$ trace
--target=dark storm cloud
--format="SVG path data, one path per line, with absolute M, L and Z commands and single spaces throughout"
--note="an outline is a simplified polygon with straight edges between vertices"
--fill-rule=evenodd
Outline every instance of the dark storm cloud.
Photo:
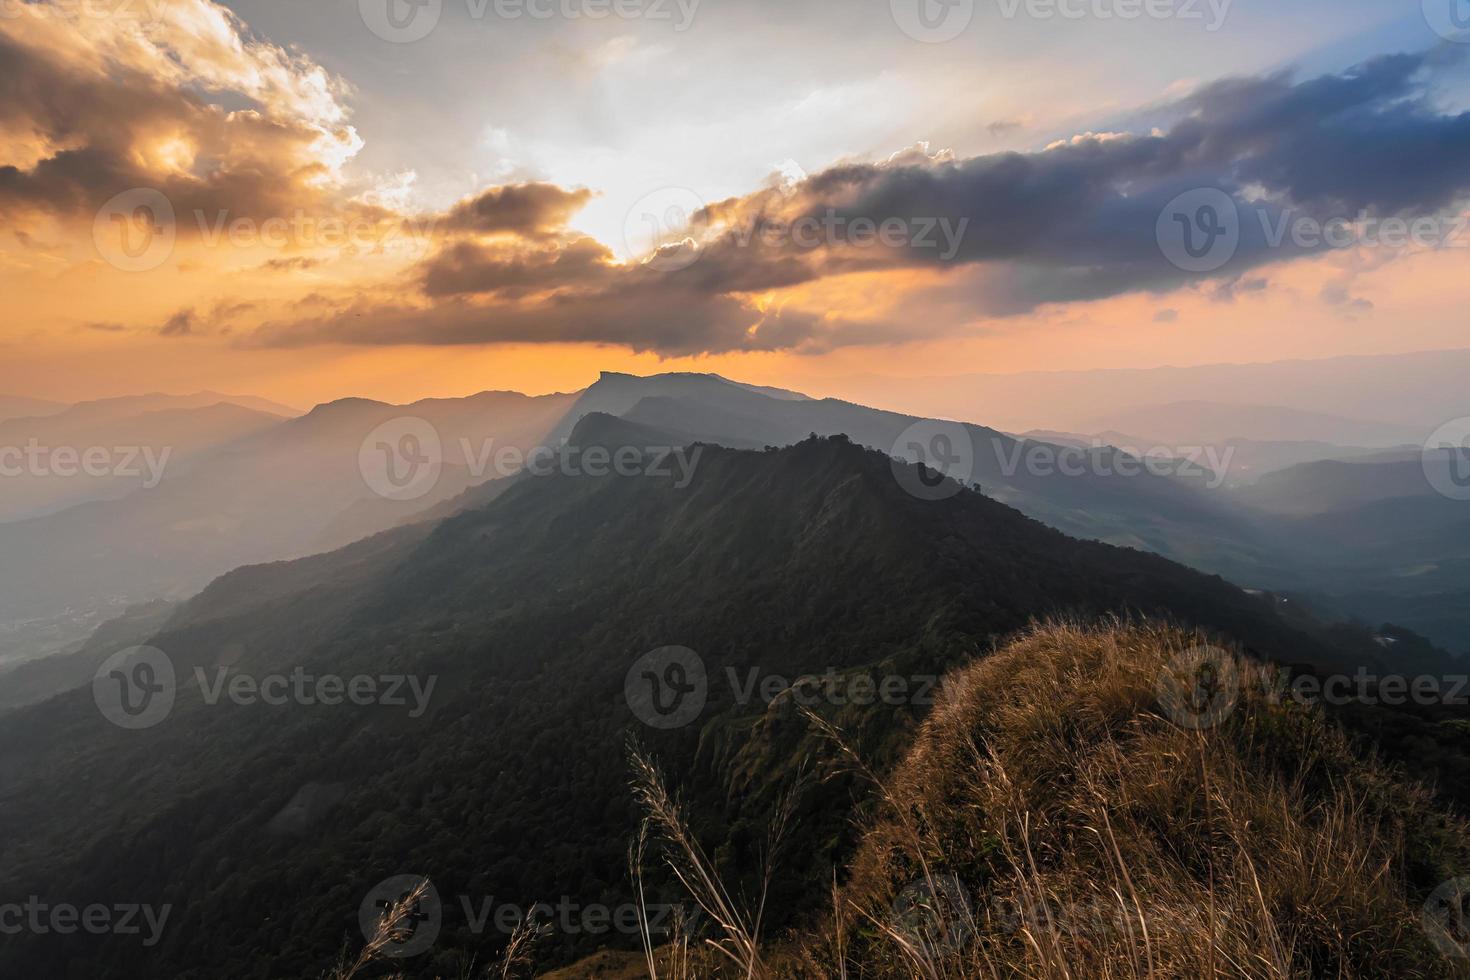
M 1196 278 L 1165 261 L 1155 233 L 1160 214 L 1175 196 L 1198 187 L 1217 188 L 1233 196 L 1239 211 L 1240 247 L 1223 275 L 1320 249 L 1274 240 L 1285 222 L 1435 214 L 1470 190 L 1470 114 L 1441 115 L 1423 97 L 1424 76 L 1444 54 L 1382 57 L 1345 73 L 1298 82 L 1285 74 L 1218 82 L 1169 108 L 1174 125 L 1152 136 L 1086 136 L 1034 153 L 1004 153 L 926 165 L 859 164 L 835 167 L 808 179 L 790 197 L 773 190 L 711 207 L 706 218 L 748 228 L 768 221 L 871 220 L 969 219 L 958 250 L 949 260 L 937 248 L 855 249 L 842 242 L 817 257 L 796 255 L 815 275 L 873 266 L 995 262 L 1009 268 L 1008 284 L 985 277 L 991 291 L 977 297 L 979 313 L 1020 313 L 1042 303 L 1096 299 L 1140 289 L 1166 289 Z M 790 267 L 775 268 L 762 249 L 709 249 L 702 275 L 748 288 L 772 287 L 791 277 Z
M 458 204 L 447 214 L 444 224 L 449 230 L 485 233 L 505 232 L 531 237 L 553 234 L 564 226 L 573 214 L 580 210 L 593 196 L 591 191 L 586 189 L 567 190 L 549 183 L 524 183 L 493 188 Z
M 579 238 L 567 244 L 530 249 L 488 246 L 472 241 L 460 241 L 447 245 L 424 266 L 424 292 L 431 297 L 496 293 L 506 297 L 514 297 L 538 290 L 569 284 L 591 285 L 610 281 L 616 274 L 614 255 L 607 247 L 590 238 Z
M 840 324 L 838 331 L 809 313 L 774 311 L 762 314 L 735 297 L 685 293 L 667 282 L 649 280 L 637 286 L 604 292 L 559 294 L 535 303 L 483 306 L 450 299 L 426 308 L 361 304 L 315 320 L 263 325 L 251 342 L 263 346 L 301 346 L 319 343 L 398 344 L 474 344 L 495 342 L 602 343 L 676 355 L 696 354 L 709 349 L 781 350 L 812 346 L 819 335 L 842 336 L 844 331 L 860 332 L 871 328 L 861 323 Z
M 1165 291 L 1198 279 L 1223 280 L 1219 299 L 1266 285 L 1250 269 L 1327 248 L 1278 237 L 1286 221 L 1436 214 L 1470 191 L 1470 114 L 1442 114 L 1429 103 L 1424 84 L 1443 53 L 1382 57 L 1346 72 L 1300 81 L 1287 74 L 1219 81 L 1160 111 L 1169 124 L 1147 135 L 1089 134 L 1030 153 L 1009 152 L 962 159 L 910 150 L 884 163 L 844 163 L 796 183 L 713 204 L 696 214 L 688 232 L 698 245 L 670 246 L 668 258 L 696 246 L 688 261 L 617 265 L 606 250 L 586 240 L 546 242 L 589 193 L 533 184 L 497 189 L 453 209 L 446 224 L 465 235 L 448 238 L 417 274 L 428 305 L 363 308 L 306 323 L 268 325 L 256 339 L 270 345 L 340 341 L 371 344 L 590 340 L 673 354 L 753 349 L 813 348 L 896 339 L 928 328 L 764 312 L 745 297 L 851 272 L 970 266 L 974 315 L 1021 314 L 1042 304 L 1098 299 L 1141 290 Z M 1161 215 L 1175 196 L 1199 188 L 1217 188 L 1235 201 L 1240 241 L 1232 260 L 1204 275 L 1187 272 L 1166 260 L 1156 233 Z M 857 239 L 858 220 L 907 229 L 908 241 Z M 951 248 L 917 246 L 917 232 L 937 226 L 955 232 Z M 528 239 L 519 245 L 476 241 L 471 233 L 517 231 Z

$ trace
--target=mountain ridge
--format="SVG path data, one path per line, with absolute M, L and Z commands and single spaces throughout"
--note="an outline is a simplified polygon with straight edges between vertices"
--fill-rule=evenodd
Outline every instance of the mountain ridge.
M 971 489 L 939 501 L 918 500 L 903 489 L 890 458 L 835 436 L 764 452 L 707 447 L 687 488 L 664 476 L 520 478 L 491 503 L 434 524 L 393 530 L 330 555 L 231 571 L 182 607 L 150 642 L 173 658 L 182 684 L 173 714 L 157 727 L 121 739 L 97 713 L 87 689 L 0 717 L 0 887 L 98 894 L 120 887 L 137 900 L 178 901 L 179 926 L 152 955 L 89 938 L 70 948 L 101 979 L 151 966 L 180 978 L 245 976 L 241 951 L 289 973 L 327 967 L 365 892 L 379 878 L 413 869 L 430 873 L 448 894 L 619 895 L 631 816 L 617 745 L 634 730 L 692 775 L 695 805 L 713 827 L 739 841 L 770 795 L 765 777 L 749 787 L 749 805 L 719 817 L 732 772 L 766 707 L 741 703 L 723 670 L 817 674 L 831 667 L 915 676 L 940 673 L 1043 615 L 1161 614 L 1239 634 L 1252 647 L 1300 662 L 1333 658 L 1334 647 L 1278 619 L 1270 603 L 1155 556 L 1068 538 Z M 191 678 L 223 668 L 248 673 L 403 673 L 438 676 L 437 697 L 425 714 L 207 704 Z M 644 730 L 623 700 L 625 673 L 639 654 L 673 642 L 697 650 L 710 667 L 710 706 L 686 730 Z M 304 838 L 265 831 L 306 785 L 340 785 L 340 797 Z M 844 840 L 841 798 L 856 784 L 833 784 L 811 833 Z M 883 741 L 906 731 L 917 704 L 870 716 Z M 522 843 L 549 831 L 577 846 L 528 863 Z M 264 888 L 294 914 L 288 923 L 240 897 Z M 446 924 L 446 946 L 491 942 L 458 921 Z M 14 953 L 42 973 L 57 966 L 42 942 Z M 834 842 L 795 864 L 804 880 L 821 880 L 816 868 Z M 549 752 L 566 761 L 572 783 L 536 761 Z M 573 936 L 554 954 L 570 960 L 588 949 Z M 379 832 L 387 813 L 408 835 Z

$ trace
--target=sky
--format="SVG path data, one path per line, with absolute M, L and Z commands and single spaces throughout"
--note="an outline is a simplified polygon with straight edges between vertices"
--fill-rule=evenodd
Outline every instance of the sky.
M 810 0 L 234 0 L 0 0 L 0 289 L 10 301 L 0 324 L 0 393 L 71 401 L 146 390 L 247 392 L 301 406 L 352 395 L 403 401 L 507 387 L 534 393 L 581 388 L 603 371 L 707 370 L 750 381 L 841 395 L 844 379 L 1241 362 L 1463 348 L 1470 149 L 1470 29 L 1461 0 Z

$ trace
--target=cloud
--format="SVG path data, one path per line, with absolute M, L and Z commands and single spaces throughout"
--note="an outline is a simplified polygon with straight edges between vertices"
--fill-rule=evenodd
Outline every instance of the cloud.
M 319 205 L 340 177 L 340 168 L 362 144 L 346 120 L 345 85 L 305 58 L 253 37 L 234 14 L 209 0 L 155 0 L 136 6 L 137 16 L 66 17 L 58 0 L 19 5 L 12 16 L 0 19 L 0 219 L 15 219 L 33 212 L 90 222 L 101 204 L 126 191 L 147 187 L 165 194 L 178 215 L 197 209 L 213 214 L 261 218 Z
M 172 338 L 194 337 L 210 333 L 227 334 L 232 332 L 231 322 L 243 315 L 257 310 L 259 304 L 248 301 L 221 300 L 213 304 L 207 313 L 199 314 L 194 307 L 180 309 L 167 319 L 158 332 L 160 336 Z
M 319 319 L 264 324 L 249 341 L 256 346 L 306 346 L 319 343 L 392 344 L 473 344 L 499 342 L 582 343 L 613 344 L 675 356 L 696 354 L 713 348 L 759 350 L 819 349 L 879 339 L 884 333 L 878 325 L 828 318 L 805 311 L 778 309 L 761 311 L 735 297 L 690 293 L 649 281 L 641 288 L 611 290 L 604 293 L 558 295 L 536 302 L 488 306 L 456 300 L 420 307 L 362 302 Z
M 1328 305 L 1340 308 L 1349 317 L 1359 314 L 1371 313 L 1375 308 L 1375 304 L 1364 298 L 1351 296 L 1349 284 L 1340 281 L 1326 284 L 1320 292 L 1320 298 Z
M 1264 277 L 1254 276 L 1236 276 L 1220 282 L 1209 292 L 1210 298 L 1217 302 L 1232 303 L 1243 294 L 1263 292 L 1269 287 L 1269 281 Z
M 194 335 L 196 319 L 193 309 L 185 309 L 179 311 L 170 317 L 160 329 L 159 334 L 165 337 L 185 337 Z
M 1382 57 L 1344 73 L 1296 82 L 1288 73 L 1209 84 L 1162 111 L 1174 124 L 1144 135 L 1087 134 L 1032 153 L 999 153 L 959 160 L 906 155 L 889 163 L 841 165 L 815 175 L 790 194 L 769 190 L 711 206 L 699 217 L 715 236 L 704 252 L 725 278 L 746 288 L 778 287 L 794 261 L 814 275 L 883 267 L 989 265 L 997 274 L 982 276 L 974 307 L 981 316 L 1026 313 L 1042 304 L 1097 299 L 1139 290 L 1165 291 L 1203 277 L 1167 262 L 1158 242 L 1157 224 L 1167 205 L 1181 193 L 1202 187 L 1226 192 L 1236 205 L 1240 242 L 1233 259 L 1210 277 L 1237 278 L 1253 267 L 1325 251 L 1329 245 L 1310 247 L 1274 235 L 1286 222 L 1440 212 L 1470 191 L 1470 113 L 1441 114 L 1425 96 L 1425 78 L 1446 55 L 1435 53 Z M 969 219 L 955 255 L 917 247 L 856 249 L 846 239 L 812 253 L 786 247 L 725 250 L 718 228 L 758 229 L 832 219 L 849 227 L 857 219 L 911 222 Z
M 423 291 L 430 297 L 496 293 L 509 297 L 520 296 L 543 289 L 566 285 L 592 286 L 613 281 L 617 273 L 614 256 L 607 247 L 590 238 L 578 238 L 570 242 L 530 248 L 514 245 L 486 245 L 469 241 L 456 242 L 445 248 L 425 265 Z
M 294 256 L 268 260 L 259 267 L 263 269 L 278 272 L 304 271 L 319 267 L 327 263 L 325 259 L 302 256 Z
M 444 223 L 449 230 L 482 233 L 507 233 L 530 237 L 546 236 L 559 231 L 575 213 L 583 208 L 592 197 L 592 191 L 585 189 L 566 190 L 549 183 L 524 183 L 494 187 L 458 204 L 445 215 Z
M 1287 73 L 1214 82 L 1158 110 L 1161 125 L 1144 134 L 1088 133 L 1031 153 L 1007 152 L 964 158 L 919 143 L 880 162 L 845 162 L 797 181 L 776 179 L 753 193 L 709 204 L 669 234 L 650 262 L 618 263 L 606 248 L 564 228 L 591 192 L 532 183 L 493 188 L 449 210 L 438 250 L 410 275 L 418 295 L 359 300 L 348 311 L 305 321 L 268 323 L 252 343 L 469 344 L 511 340 L 613 343 L 666 354 L 784 349 L 818 350 L 845 343 L 876 343 L 952 330 L 952 323 L 889 323 L 790 302 L 793 289 L 848 275 L 914 272 L 949 277 L 969 290 L 969 319 L 1028 313 L 1043 305 L 1100 299 L 1133 292 L 1162 293 L 1201 282 L 1218 301 L 1267 287 L 1255 268 L 1327 251 L 1275 233 L 1296 220 L 1439 213 L 1470 191 L 1470 113 L 1441 113 L 1426 95 L 1426 82 L 1447 55 L 1431 53 L 1382 57 L 1342 73 L 1301 80 Z M 1205 273 L 1191 272 L 1167 260 L 1158 240 L 1158 223 L 1172 199 L 1200 187 L 1223 191 L 1235 205 L 1239 243 L 1230 261 Z

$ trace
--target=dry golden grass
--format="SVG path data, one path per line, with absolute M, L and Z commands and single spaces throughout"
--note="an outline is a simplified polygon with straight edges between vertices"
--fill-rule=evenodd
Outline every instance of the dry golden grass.
M 653 980 L 683 980 L 687 977 L 739 976 L 751 980 L 766 980 L 775 976 L 765 961 L 762 944 L 762 926 L 766 911 L 767 899 L 777 860 L 806 772 L 799 771 L 794 785 L 781 795 L 772 816 L 763 853 L 759 889 L 753 907 L 748 907 L 727 889 L 685 818 L 682 805 L 668 788 L 661 769 L 634 743 L 628 748 L 633 772 L 632 790 L 647 815 L 629 855 L 630 873 L 635 886 L 648 976 Z M 716 928 L 717 935 L 706 937 L 692 949 L 682 918 L 676 921 L 675 935 L 659 949 L 655 949 L 648 925 L 643 883 L 643 867 L 651 835 L 661 844 L 664 863 Z
M 604 950 L 570 966 L 538 974 L 538 980 L 644 980 L 651 975 L 643 954 L 639 953 Z M 661 976 L 667 970 L 667 965 L 661 957 L 658 962 Z
M 652 845 L 713 925 L 712 935 L 694 936 L 681 927 L 656 945 L 645 925 L 643 955 L 593 958 L 558 976 L 647 976 L 667 980 L 722 977 L 957 980 L 961 978 L 1103 980 L 1470 977 L 1470 960 L 1446 957 L 1431 941 L 1421 914 L 1427 894 L 1442 881 L 1470 873 L 1470 826 L 1437 808 L 1429 793 L 1361 754 L 1316 709 L 1273 698 L 1268 669 L 1226 649 L 1209 648 L 1217 686 L 1190 689 L 1221 709 L 1200 724 L 1164 695 L 1160 685 L 1206 638 L 1159 625 L 1110 623 L 1093 629 L 1063 624 L 1037 628 L 1005 648 L 952 674 L 903 763 L 888 777 L 872 772 L 836 729 L 809 711 L 808 720 L 876 787 L 878 804 L 843 884 L 833 877 L 830 916 L 821 927 L 771 943 L 762 936 L 766 896 L 794 798 L 788 794 L 772 822 L 759 889 L 748 907 L 721 883 L 657 765 L 635 749 L 633 789 L 648 815 L 628 857 L 641 908 L 642 870 Z M 333 976 L 347 980 L 376 958 L 401 925 L 403 908 L 396 908 L 360 958 Z M 526 965 L 523 948 L 513 942 L 513 953 L 488 974 L 507 977 Z
M 355 958 L 351 958 L 344 952 L 341 961 L 324 980 L 355 980 L 371 967 L 391 962 L 390 950 L 411 932 L 409 917 L 430 886 L 426 879 L 385 911 L 374 934 Z M 471 962 L 462 966 L 458 980 L 510 980 L 530 974 L 534 967 L 533 952 L 538 936 L 536 925 L 528 919 L 521 922 L 512 932 L 498 960 L 480 973 Z M 403 980 L 403 972 L 395 972 L 387 980 Z
M 1429 795 L 1354 753 L 1343 735 L 1313 710 L 1269 699 L 1264 669 L 1231 653 L 1239 697 L 1216 725 L 1196 729 L 1177 725 L 1159 705 L 1158 678 L 1172 659 L 1204 640 L 1167 627 L 1113 625 L 1093 630 L 1064 625 L 1041 628 L 953 675 L 905 762 L 879 786 L 884 810 L 868 831 L 824 933 L 785 951 L 779 973 L 806 976 L 959 978 L 1450 977 L 1463 967 L 1431 947 L 1419 919 L 1425 890 L 1464 871 L 1464 824 L 1436 811 Z M 1411 864 L 1429 883 L 1409 881 Z

